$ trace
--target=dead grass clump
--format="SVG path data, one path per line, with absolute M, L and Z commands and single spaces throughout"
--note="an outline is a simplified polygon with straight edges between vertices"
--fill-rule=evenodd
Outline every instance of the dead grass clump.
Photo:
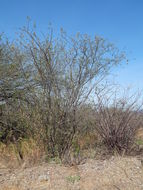
M 24 162 L 27 166 L 35 164 L 44 160 L 42 160 L 44 153 L 44 148 L 36 143 L 33 139 L 22 139 L 17 142 L 19 143 L 12 143 L 8 144 L 0 143 L 0 162 L 7 166 L 8 167 L 12 168 L 16 168 L 22 165 L 23 165 Z

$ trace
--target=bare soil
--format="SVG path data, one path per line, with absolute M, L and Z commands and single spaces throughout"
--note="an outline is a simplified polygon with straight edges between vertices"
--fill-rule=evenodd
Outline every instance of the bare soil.
M 83 164 L 76 166 L 71 167 L 53 163 L 43 163 L 43 164 L 31 167 L 25 167 L 24 164 L 20 168 L 14 169 L 9 169 L 4 165 L 0 164 L 0 190 L 110 190 L 143 190 L 143 168 L 141 160 L 136 157 L 113 157 L 107 160 L 101 160 L 89 159 Z

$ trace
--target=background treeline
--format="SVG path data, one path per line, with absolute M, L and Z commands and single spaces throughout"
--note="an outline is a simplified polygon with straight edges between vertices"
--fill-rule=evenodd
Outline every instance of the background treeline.
M 58 157 L 62 159 L 68 154 L 73 144 L 78 152 L 79 143 L 75 144 L 81 137 L 88 133 L 93 134 L 97 134 L 100 140 L 110 151 L 127 152 L 132 147 L 137 129 L 141 126 L 141 120 L 142 116 L 141 109 L 141 101 L 138 104 L 139 96 L 128 96 L 120 98 L 113 90 L 105 85 L 101 86 L 109 73 L 113 67 L 125 62 L 125 55 L 121 52 L 112 44 L 102 38 L 96 36 L 92 38 L 87 35 L 78 34 L 69 37 L 62 29 L 59 35 L 55 35 L 52 28 L 49 31 L 48 35 L 40 35 L 35 29 L 28 26 L 21 29 L 19 37 L 13 43 L 6 39 L 2 33 L 0 37 L 0 141 L 6 144 L 11 143 L 16 143 L 21 139 L 33 138 L 38 144 L 42 143 L 47 153 L 48 157 Z

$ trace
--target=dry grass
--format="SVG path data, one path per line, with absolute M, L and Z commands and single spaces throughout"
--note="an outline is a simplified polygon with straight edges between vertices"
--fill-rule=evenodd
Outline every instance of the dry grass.
M 35 164 L 41 160 L 44 153 L 42 145 L 41 146 L 37 146 L 36 142 L 34 140 L 30 139 L 28 140 L 24 139 L 15 144 L 11 143 L 7 145 L 0 143 L 0 163 L 4 165 L 9 168 L 17 168 L 23 164 L 24 163 L 26 163 L 26 165 L 31 165 Z M 22 157 L 22 158 L 20 157 L 21 155 Z
M 143 127 L 142 127 L 137 131 L 136 136 L 137 139 L 142 139 L 143 141 Z

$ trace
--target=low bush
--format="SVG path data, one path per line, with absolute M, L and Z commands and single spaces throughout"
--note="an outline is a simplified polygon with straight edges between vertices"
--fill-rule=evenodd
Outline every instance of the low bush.
M 97 131 L 100 135 L 104 144 L 108 149 L 110 152 L 117 151 L 118 153 L 125 152 L 129 152 L 134 143 L 135 137 L 137 131 L 141 125 L 141 120 L 142 114 L 140 109 L 141 107 L 138 100 L 139 100 L 138 97 L 133 97 L 133 96 L 121 98 L 123 99 L 117 99 L 115 97 L 113 102 L 110 101 L 112 100 L 105 97 L 102 97 L 98 96 L 98 103 L 96 106 L 95 111 L 96 109 L 95 114 L 96 120 L 95 127 Z

